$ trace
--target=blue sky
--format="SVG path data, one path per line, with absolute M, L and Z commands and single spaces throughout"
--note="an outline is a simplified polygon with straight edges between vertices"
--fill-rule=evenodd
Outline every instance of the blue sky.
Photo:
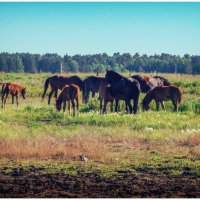
M 190 3 L 160 2 L 150 3 L 145 3 L 129 2 L 125 3 L 103 2 L 90 2 L 86 3 L 82 2 L 52 2 L 48 3 L 36 2 L 32 3 L 28 2 L 0 2 L 0 52 L 7 52 L 11 53 L 18 52 L 24 52 L 45 54 L 46 53 L 57 53 L 60 55 L 70 54 L 68 55 L 104 53 L 111 55 L 115 52 L 136 54 L 135 53 L 151 55 L 164 53 L 168 53 L 182 56 L 187 53 L 194 55 L 200 55 L 200 2 Z

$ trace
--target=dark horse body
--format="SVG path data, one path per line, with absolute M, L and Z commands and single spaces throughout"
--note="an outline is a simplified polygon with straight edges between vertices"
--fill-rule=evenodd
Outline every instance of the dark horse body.
M 149 109 L 149 105 L 152 100 L 155 100 L 156 104 L 156 109 L 159 110 L 159 104 L 161 103 L 162 108 L 164 109 L 164 106 L 163 101 L 167 101 L 171 100 L 174 107 L 174 111 L 178 111 L 178 105 L 181 101 L 182 97 L 182 93 L 181 89 L 175 86 L 171 85 L 169 86 L 159 86 L 154 88 L 148 92 L 142 102 L 143 108 L 143 109 L 147 110 Z
M 99 87 L 101 83 L 105 82 L 105 78 L 103 77 L 90 76 L 84 80 L 84 90 L 83 99 L 86 104 L 88 102 L 90 91 L 92 94 L 93 99 L 94 97 L 96 92 L 97 94 L 99 91 Z
M 130 102 L 133 98 L 134 102 L 134 107 L 133 109 L 134 113 L 137 113 L 139 96 L 140 92 L 140 86 L 137 80 L 133 79 L 130 79 L 126 78 L 119 74 L 111 70 L 108 70 L 105 77 L 107 84 L 108 82 L 111 86 L 110 87 L 112 95 L 115 100 L 124 100 L 126 104 L 129 109 L 129 112 L 132 113 L 132 107 Z M 118 101 L 116 101 L 116 109 L 118 105 Z
M 14 104 L 14 97 L 16 97 L 17 107 L 18 105 L 18 98 L 20 93 L 24 100 L 26 97 L 26 88 L 15 83 L 3 83 L 2 88 L 1 95 L 2 93 L 2 108 L 6 106 L 5 105 L 8 95 L 11 94 L 12 96 L 12 104 Z
M 49 85 L 50 85 L 51 89 L 51 92 L 49 93 L 48 100 L 48 104 L 50 104 L 50 100 L 54 92 L 54 95 L 57 99 L 58 91 L 58 90 L 62 90 L 65 85 L 73 84 L 78 85 L 81 91 L 85 90 L 84 89 L 84 85 L 82 80 L 77 76 L 66 77 L 62 76 L 54 75 L 54 76 L 47 78 L 46 82 L 45 80 L 44 91 L 42 97 L 43 100 L 45 96 L 45 95 Z
M 68 110 L 70 114 L 70 102 L 72 103 L 73 113 L 74 117 L 75 115 L 75 102 L 73 101 L 76 101 L 77 105 L 77 113 L 79 109 L 80 97 L 80 91 L 79 86 L 78 86 L 74 84 L 69 84 L 71 85 L 65 85 L 56 101 L 56 108 L 59 112 L 61 109 L 62 103 L 63 105 L 63 112 L 65 112 L 66 106 L 66 101 L 68 101 Z

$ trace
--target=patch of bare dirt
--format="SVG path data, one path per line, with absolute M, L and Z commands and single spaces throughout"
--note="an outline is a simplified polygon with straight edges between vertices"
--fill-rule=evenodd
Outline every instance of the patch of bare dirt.
M 44 198 L 45 197 L 64 198 L 68 197 L 79 198 L 93 197 L 94 198 L 103 198 L 105 197 L 110 198 L 125 197 L 129 198 L 134 197 L 160 197 L 164 198 L 177 197 L 200 197 L 200 177 L 188 175 L 175 176 L 169 175 L 151 173 L 144 171 L 135 175 L 125 171 L 121 171 L 121 178 L 114 177 L 110 178 L 104 178 L 95 173 L 89 174 L 84 174 L 80 173 L 76 176 L 64 174 L 62 172 L 54 174 L 41 174 L 41 169 L 33 168 L 26 170 L 22 168 L 15 168 L 11 173 L 5 173 L 0 168 L 0 197 L 14 198 L 23 197 L 23 198 L 36 197 Z

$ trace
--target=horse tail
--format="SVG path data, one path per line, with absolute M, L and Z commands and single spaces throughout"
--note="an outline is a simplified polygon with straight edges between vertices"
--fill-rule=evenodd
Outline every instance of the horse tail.
M 46 92 L 47 91 L 50 79 L 50 77 L 46 79 L 44 87 L 44 91 L 42 97 L 42 99 L 44 99 Z
M 77 98 L 79 106 L 81 103 L 82 105 L 82 101 L 80 95 L 80 89 L 81 88 L 77 87 Z

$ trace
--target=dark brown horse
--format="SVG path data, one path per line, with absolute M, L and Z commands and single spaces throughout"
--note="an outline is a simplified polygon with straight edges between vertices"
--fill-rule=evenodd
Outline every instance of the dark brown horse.
M 133 79 L 128 79 L 117 73 L 112 70 L 108 70 L 105 77 L 107 83 L 111 84 L 110 89 L 111 93 L 114 99 L 117 100 L 124 100 L 128 108 L 130 113 L 132 113 L 133 110 L 135 114 L 136 112 L 137 114 L 139 96 L 140 92 L 140 86 L 137 80 Z M 132 111 L 132 106 L 130 102 L 133 98 L 134 102 L 134 106 Z M 118 106 L 118 102 L 116 101 L 116 109 Z
M 105 82 L 105 78 L 102 77 L 90 76 L 84 80 L 84 88 L 83 99 L 84 103 L 87 103 L 89 99 L 90 91 L 92 94 L 93 99 L 95 97 L 95 93 L 98 93 L 99 92 L 99 88 L 101 83 Z
M 78 85 L 81 91 L 85 90 L 84 89 L 84 85 L 82 80 L 77 76 L 66 77 L 62 76 L 54 75 L 54 76 L 47 78 L 46 82 L 45 80 L 44 91 L 42 96 L 42 100 L 44 99 L 45 95 L 49 85 L 50 85 L 51 89 L 51 92 L 49 93 L 48 100 L 48 104 L 50 104 L 50 100 L 54 92 L 55 99 L 56 97 L 57 99 L 58 91 L 58 90 L 62 90 L 65 85 L 73 84 Z
M 76 101 L 77 112 L 79 111 L 80 97 L 80 90 L 79 86 L 78 86 L 74 84 L 69 84 L 71 85 L 65 85 L 58 97 L 56 101 L 56 108 L 59 112 L 61 109 L 63 103 L 63 112 L 65 112 L 66 108 L 66 103 L 68 100 L 68 110 L 70 114 L 70 101 L 72 104 L 73 112 L 73 116 L 75 116 L 75 102 L 73 101 Z
M 14 103 L 14 96 L 16 97 L 17 107 L 18 105 L 18 98 L 20 94 L 24 98 L 22 99 L 26 99 L 26 87 L 21 86 L 15 83 L 4 83 L 2 86 L 2 93 L 1 91 L 2 97 L 2 108 L 4 107 L 5 109 L 5 105 L 8 95 L 11 94 L 12 96 L 12 103 Z
M 100 108 L 100 114 L 105 113 L 106 113 L 106 107 L 108 102 L 110 102 L 111 106 L 110 104 L 111 107 L 110 108 L 111 112 L 113 112 L 113 105 L 114 99 L 111 93 L 112 93 L 110 87 L 110 85 L 104 82 L 103 81 L 100 85 L 99 90 Z M 102 109 L 103 107 L 103 111 Z
M 142 102 L 143 109 L 148 110 L 149 110 L 149 105 L 153 99 L 156 103 L 156 109 L 159 110 L 159 104 L 161 103 L 162 108 L 165 109 L 164 106 L 163 101 L 167 101 L 171 100 L 174 107 L 174 111 L 178 111 L 178 104 L 180 104 L 182 97 L 182 93 L 181 89 L 175 86 L 172 85 L 168 86 L 158 86 L 149 91 L 146 95 Z

